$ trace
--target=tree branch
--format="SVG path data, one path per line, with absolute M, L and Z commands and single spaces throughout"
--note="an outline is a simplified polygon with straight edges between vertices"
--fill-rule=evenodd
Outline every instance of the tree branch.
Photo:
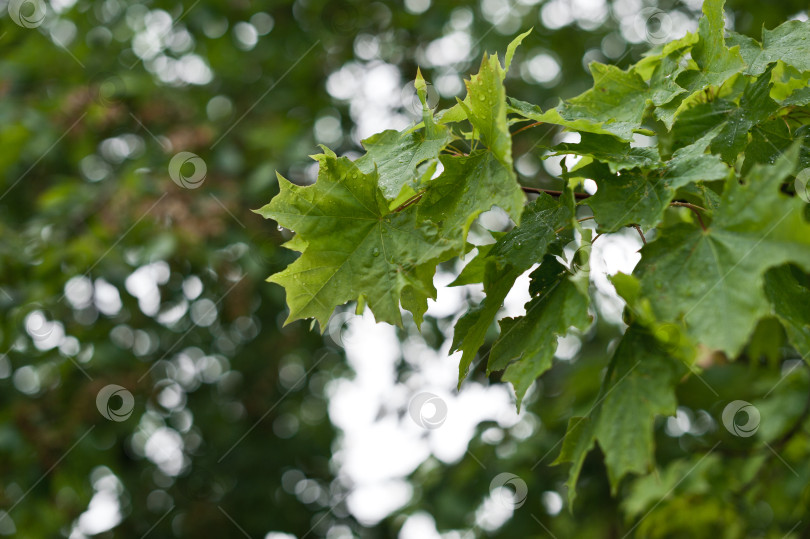
M 707 229 L 700 213 L 702 210 L 703 212 L 707 211 L 706 209 L 696 205 L 690 203 L 679 201 L 674 201 L 670 203 L 670 206 L 679 207 L 685 207 L 691 210 L 696 216 L 702 229 L 706 231 Z
M 414 204 L 419 201 L 425 192 L 426 191 L 422 191 L 417 193 L 408 199 L 403 203 L 392 211 L 395 213 L 399 212 L 405 209 L 409 206 Z
M 511 133 L 511 136 L 514 136 L 519 133 L 523 131 L 543 124 L 543 122 L 535 122 L 533 123 L 525 126 Z
M 521 185 L 521 189 L 525 192 L 538 194 L 543 193 L 547 194 L 551 196 L 561 196 L 563 192 L 562 191 L 522 186 Z M 587 193 L 579 193 L 575 192 L 574 197 L 578 199 L 585 199 L 590 197 L 591 195 Z
M 684 207 L 689 209 L 694 212 L 701 227 L 705 232 L 707 229 L 700 212 L 705 212 L 709 211 L 700 206 L 684 201 L 674 201 L 669 204 L 672 207 Z M 527 193 L 544 193 L 553 196 L 561 196 L 563 192 L 558 190 L 553 190 L 531 187 L 521 186 L 522 190 Z M 585 193 L 581 193 L 575 192 L 573 196 L 577 199 L 583 200 L 591 197 L 592 195 Z M 647 242 L 639 228 L 639 232 L 645 244 Z

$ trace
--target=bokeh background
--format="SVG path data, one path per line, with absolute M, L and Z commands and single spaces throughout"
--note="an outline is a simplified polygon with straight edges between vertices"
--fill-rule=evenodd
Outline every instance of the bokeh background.
M 323 336 L 301 321 L 282 328 L 286 313 L 282 288 L 263 281 L 294 258 L 279 246 L 290 234 L 251 212 L 277 194 L 276 170 L 300 185 L 314 181 L 316 144 L 325 144 L 342 154 L 360 156 L 362 139 L 385 128 L 404 128 L 416 118 L 412 82 L 418 65 L 431 84 L 430 103 L 443 108 L 464 94 L 463 78 L 476 70 L 483 51 L 501 52 L 517 33 L 535 27 L 518 52 L 506 85 L 511 95 L 547 108 L 590 87 L 589 61 L 631 65 L 650 47 L 696 29 L 701 1 L 581 0 L 232 1 L 4 0 L 0 2 L 0 457 L 0 535 L 18 537 L 329 537 L 515 537 L 728 536 L 777 537 L 806 530 L 807 487 L 808 466 L 785 456 L 790 472 L 767 450 L 754 455 L 766 464 L 747 474 L 736 453 L 712 455 L 684 484 L 663 477 L 680 495 L 671 498 L 660 483 L 627 480 L 619 498 L 612 497 L 598 450 L 586 460 L 573 513 L 566 502 L 566 466 L 553 466 L 569 416 L 587 412 L 596 397 L 603 368 L 622 331 L 621 309 L 604 274 L 632 270 L 639 241 L 634 232 L 607 236 L 593 253 L 596 323 L 587 334 L 561 338 L 556 366 L 536 384 L 519 415 L 510 388 L 478 370 L 456 391 L 457 357 L 448 355 L 453 322 L 482 296 L 476 287 L 446 288 L 461 266 L 448 263 L 437 275 L 440 292 L 420 333 L 411 322 L 398 330 L 346 312 L 336 314 Z M 725 434 L 717 428 L 719 400 L 697 382 L 688 381 L 679 390 L 679 415 L 656 426 L 659 461 L 680 463 Z M 728 27 L 753 36 L 789 18 L 807 19 L 807 1 L 729 0 Z M 543 161 L 540 141 L 562 136 L 544 126 L 515 137 L 516 166 L 524 185 L 553 186 L 560 168 L 554 160 Z M 752 365 L 730 365 L 712 370 L 732 397 L 744 398 L 754 385 L 775 382 Z M 785 400 L 771 406 L 803 407 L 809 377 L 800 369 L 779 387 Z M 504 315 L 519 314 L 526 299 L 525 279 L 504 305 Z M 507 227 L 502 213 L 490 212 L 481 218 L 489 228 Z M 779 487 L 756 486 L 756 478 L 770 480 Z

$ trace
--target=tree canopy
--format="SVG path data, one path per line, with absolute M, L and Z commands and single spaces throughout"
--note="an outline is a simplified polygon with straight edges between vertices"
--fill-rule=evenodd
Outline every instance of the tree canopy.
M 330 2 L 311 0 L 262 6 L 213 0 L 179 3 L 8 1 L 0 26 L 2 181 L 0 188 L 0 535 L 25 537 L 320 536 L 476 536 L 801 537 L 807 531 L 810 316 L 810 236 L 806 133 L 810 100 L 806 3 L 713 0 L 644 6 L 634 1 Z M 340 410 L 341 385 L 364 376 L 361 362 L 346 363 L 348 308 L 397 326 L 390 392 L 359 404 L 366 422 L 394 424 L 422 441 L 425 454 L 392 474 L 410 490 L 375 519 L 365 515 L 358 476 L 347 462 L 354 441 Z M 471 419 L 461 457 L 442 456 L 442 432 L 485 390 L 513 387 L 509 418 Z M 433 394 L 457 381 L 431 380 L 427 357 L 443 365 L 452 350 L 459 366 L 457 398 Z M 609 269 L 610 249 L 639 250 L 638 265 Z M 505 316 L 504 305 L 513 289 L 525 289 L 525 310 Z M 456 289 L 459 304 L 440 310 L 434 297 Z

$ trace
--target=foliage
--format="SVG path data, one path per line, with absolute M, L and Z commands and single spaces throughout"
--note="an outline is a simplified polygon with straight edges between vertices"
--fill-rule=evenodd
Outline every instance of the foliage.
M 639 237 L 621 224 L 594 244 L 589 294 L 586 279 L 569 280 L 553 262 L 533 275 L 532 316 L 507 321 L 493 300 L 464 340 L 465 350 L 481 339 L 479 358 L 493 349 L 499 317 L 535 364 L 519 360 L 506 340 L 490 354 L 513 366 L 510 378 L 534 379 L 519 366 L 552 365 L 525 393 L 519 414 L 509 413 L 503 374 L 474 359 L 461 392 L 449 396 L 454 376 L 434 376 L 447 362 L 428 360 L 452 347 L 452 326 L 461 312 L 427 311 L 419 334 L 406 313 L 389 374 L 393 390 L 357 396 L 351 423 L 398 428 L 420 442 L 420 461 L 407 469 L 381 449 L 388 433 L 359 441 L 335 415 L 335 390 L 369 374 L 346 357 L 334 330 L 324 339 L 301 321 L 281 327 L 288 314 L 282 288 L 262 281 L 296 260 L 288 233 L 249 211 L 280 191 L 273 169 L 298 186 L 313 182 L 316 174 L 308 155 L 319 142 L 353 159 L 361 174 L 379 174 L 385 201 L 418 186 L 435 158 L 460 157 L 441 150 L 452 132 L 470 131 L 460 106 L 461 121 L 412 130 L 407 138 L 394 129 L 369 137 L 358 116 L 422 118 L 411 102 L 418 65 L 424 75 L 428 104 L 448 108 L 466 95 L 460 76 L 477 70 L 482 51 L 506 51 L 511 37 L 530 27 L 506 74 L 507 111 L 537 102 L 540 114 L 593 85 L 586 64 L 593 59 L 625 69 L 664 34 L 697 25 L 697 3 L 658 0 L 655 14 L 629 0 L 490 1 L 298 0 L 293 2 L 39 0 L 0 2 L 0 483 L 0 536 L 27 537 L 89 536 L 87 512 L 107 514 L 96 537 L 263 537 L 273 531 L 304 537 L 423 537 L 431 534 L 410 525 L 428 516 L 448 536 L 532 537 L 709 536 L 806 536 L 808 438 L 804 413 L 809 381 L 781 333 L 806 341 L 807 304 L 779 299 L 807 296 L 806 272 L 794 265 L 774 267 L 765 273 L 765 294 L 776 315 L 762 321 L 736 362 L 719 362 L 674 386 L 679 416 L 657 419 L 651 438 L 639 431 L 638 440 L 654 442 L 657 473 L 623 479 L 615 497 L 598 448 L 582 461 L 574 512 L 564 506 L 567 466 L 553 466 L 571 417 L 614 415 L 623 403 L 594 408 L 608 361 L 625 329 L 599 289 L 600 249 Z M 691 145 L 681 151 L 633 147 L 600 133 L 560 142 L 554 123 L 511 136 L 515 176 L 523 187 L 563 190 L 547 146 L 578 145 L 607 153 L 608 172 L 589 171 L 598 185 L 671 158 L 673 183 L 685 182 L 675 200 L 721 199 L 699 184 L 687 185 L 695 163 L 712 176 L 728 173 L 722 155 Z M 783 107 L 808 105 L 803 50 L 786 42 L 807 1 L 728 0 L 726 46 L 738 45 L 755 78 L 778 56 L 795 63 L 773 67 L 771 97 Z M 544 223 L 570 222 L 573 204 L 542 195 L 524 207 L 514 188 L 499 194 L 499 203 L 527 212 L 507 243 L 495 261 L 482 255 L 490 246 L 480 245 L 456 284 L 488 282 L 493 291 L 523 265 L 525 283 L 539 249 L 572 260 L 585 276 L 589 245 L 529 242 L 525 233 L 546 235 Z M 364 474 L 374 461 L 410 493 L 406 501 L 373 519 L 357 517 L 366 504 L 346 464 L 360 449 Z M 740 173 L 783 154 L 804 131 L 774 115 L 761 121 L 741 110 L 740 120 L 760 122 L 752 132 Z M 417 430 L 399 399 L 419 390 L 426 374 L 448 391 L 449 421 L 437 430 Z M 486 523 L 482 507 L 493 504 L 491 479 L 504 471 L 517 475 L 529 487 L 524 506 Z M 735 399 L 749 400 L 762 414 L 762 425 L 750 439 L 729 435 L 721 422 L 723 405 Z M 555 332 L 565 332 L 551 314 L 558 309 L 588 330 L 568 332 L 566 361 L 551 360 L 546 336 L 524 331 L 528 317 Z M 193 151 L 208 165 L 204 181 L 186 184 L 171 177 L 174 156 Z M 109 419 L 96 399 L 112 383 L 133 395 L 131 416 Z M 478 212 L 480 200 L 455 198 L 450 181 L 431 201 L 435 211 Z M 680 91 L 659 69 L 650 76 L 655 104 Z M 387 115 L 360 94 L 379 94 L 379 71 L 396 80 L 384 96 Z M 499 413 L 449 432 L 450 423 L 468 420 L 453 405 Z M 498 159 L 450 160 L 459 176 L 481 163 L 495 170 Z M 475 287 L 459 286 L 460 310 L 481 302 Z M 616 365 L 609 383 L 620 388 L 639 382 Z M 476 244 L 494 215 L 489 213 L 468 227 Z M 444 232 L 456 251 L 464 224 L 447 223 Z M 639 419 L 670 403 L 664 392 L 643 407 Z M 331 83 L 348 76 L 358 95 L 334 93 Z M 459 457 L 440 453 L 449 438 L 464 445 Z M 460 269 L 453 260 L 437 265 L 441 280 Z M 664 224 L 688 218 L 665 209 Z M 711 135 L 698 130 L 684 135 L 695 142 Z M 656 30 L 656 16 L 677 24 Z M 590 232 L 585 220 L 576 242 Z M 664 325 L 656 333 L 680 335 Z M 374 501 L 389 502 L 388 489 Z M 608 228 L 609 207 L 599 225 Z M 410 282 L 429 282 L 418 272 Z M 531 123 L 507 125 L 512 132 Z
M 507 96 L 504 84 L 518 44 L 530 33 L 519 35 L 508 48 L 502 65 L 497 55 L 484 54 L 478 73 L 466 80 L 466 96 L 449 109 L 434 112 L 427 103 L 421 74 L 415 84 L 422 106 L 422 121 L 398 134 L 387 132 L 365 141 L 367 152 L 356 164 L 327 150 L 316 156 L 321 168 L 315 185 L 298 187 L 280 177 L 281 193 L 257 212 L 296 233 L 294 245 L 303 255 L 269 280 L 285 286 L 291 321 L 312 317 L 324 328 L 333 309 L 354 300 L 360 312 L 367 306 L 379 321 L 401 324 L 400 305 L 420 325 L 429 299 L 437 297 L 431 281 L 438 265 L 477 251 L 459 278 L 459 284 L 481 283 L 486 297 L 456 322 L 452 349 L 461 351 L 459 385 L 477 357 L 514 386 L 518 407 L 535 380 L 551 368 L 558 338 L 575 328 L 581 335 L 589 330 L 590 247 L 603 235 L 634 226 L 646 241 L 632 275 L 617 274 L 612 281 L 627 304 L 624 315 L 627 328 L 607 367 L 600 392 L 585 416 L 572 418 L 557 463 L 572 462 L 568 483 L 570 501 L 587 454 L 598 442 L 614 494 L 627 474 L 650 475 L 655 465 L 654 428 L 658 417 L 675 415 L 680 390 L 696 378 L 718 396 L 710 377 L 731 361 L 759 361 L 761 350 L 790 350 L 785 357 L 809 358 L 810 320 L 806 311 L 810 265 L 810 227 L 806 194 L 807 150 L 802 134 L 808 121 L 806 48 L 810 23 L 793 21 L 763 32 L 762 42 L 731 32 L 725 38 L 723 0 L 706 0 L 697 32 L 653 49 L 627 70 L 595 62 L 590 65 L 594 87 L 548 110 Z M 546 155 L 578 156 L 563 162 L 556 198 L 543 193 L 526 205 L 521 185 L 513 167 L 512 140 L 522 130 L 548 123 L 579 135 L 577 141 L 548 145 Z M 503 302 L 520 275 L 533 268 L 525 316 L 501 320 L 500 333 L 487 352 L 482 348 Z M 507 234 L 494 229 L 492 245 L 470 245 L 468 235 L 474 219 L 497 205 L 515 224 Z M 636 479 L 626 501 L 630 517 L 657 506 L 640 491 L 659 487 L 648 476 Z M 716 446 L 690 452 L 695 468 L 714 455 Z M 587 179 L 597 184 L 595 197 L 580 190 Z M 665 470 L 687 466 L 683 460 L 672 460 Z M 640 137 L 652 137 L 650 146 L 639 145 Z

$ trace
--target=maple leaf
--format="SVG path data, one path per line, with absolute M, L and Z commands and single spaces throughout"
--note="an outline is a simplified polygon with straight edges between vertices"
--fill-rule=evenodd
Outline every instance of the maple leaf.
M 318 180 L 314 185 L 302 187 L 294 185 L 279 175 L 280 194 L 257 212 L 264 217 L 273 219 L 298 234 L 303 253 L 295 262 L 268 279 L 285 287 L 290 311 L 287 323 L 304 318 L 316 318 L 323 330 L 334 308 L 351 300 L 365 300 L 378 321 L 401 324 L 400 305 L 404 294 L 408 294 L 405 302 L 419 322 L 427 306 L 425 301 L 436 293 L 432 280 L 438 260 L 452 245 L 440 237 L 437 227 L 429 222 L 417 222 L 415 207 L 411 206 L 400 212 L 391 212 L 384 194 L 377 184 L 377 172 L 365 174 L 352 162 L 327 150 L 325 154 L 314 156 L 320 163 Z

